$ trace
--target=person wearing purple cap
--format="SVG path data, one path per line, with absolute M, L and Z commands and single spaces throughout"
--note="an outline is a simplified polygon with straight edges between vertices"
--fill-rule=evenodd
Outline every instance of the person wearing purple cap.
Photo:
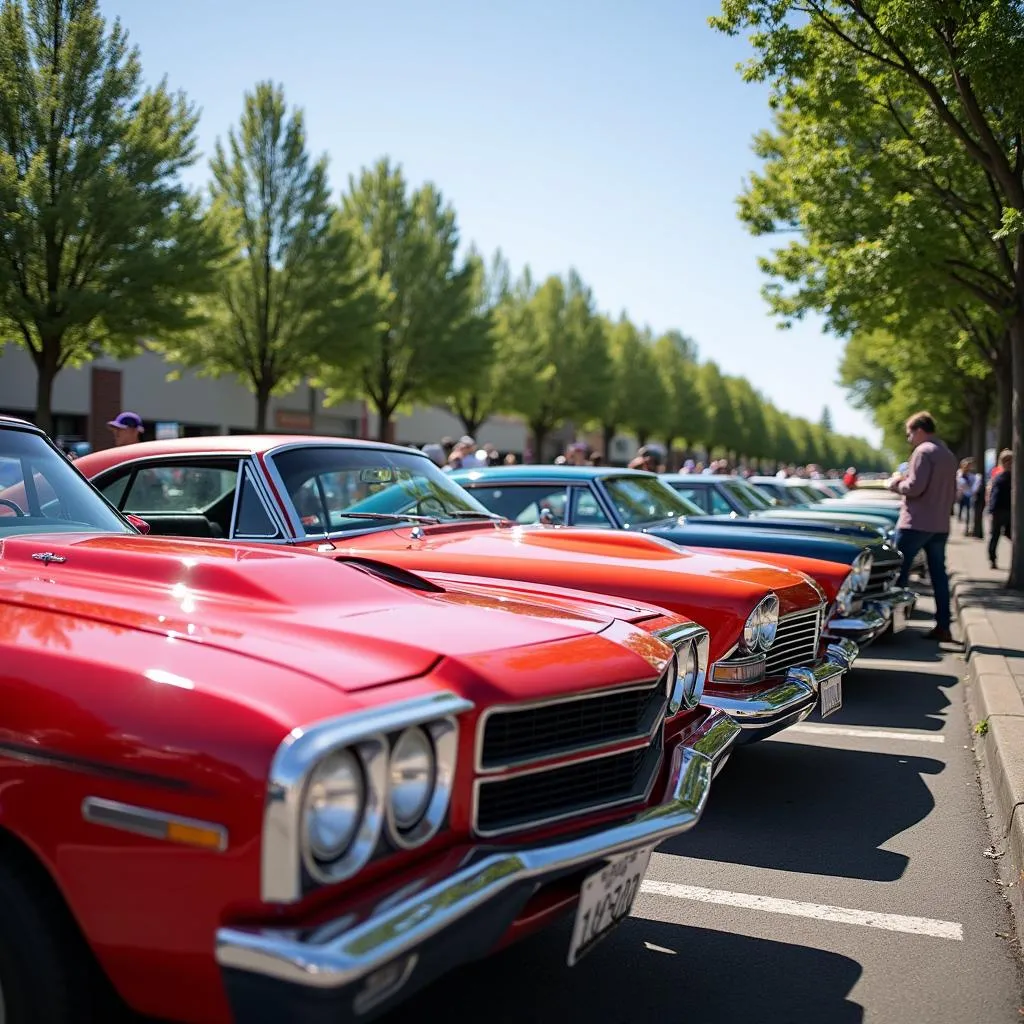
M 144 429 L 142 418 L 136 413 L 129 411 L 123 411 L 115 419 L 108 421 L 107 425 L 113 434 L 115 446 L 121 446 L 139 442 Z

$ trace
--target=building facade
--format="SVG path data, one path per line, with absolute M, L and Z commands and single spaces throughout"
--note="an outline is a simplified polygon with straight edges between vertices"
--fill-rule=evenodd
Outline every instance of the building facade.
M 63 369 L 57 376 L 53 390 L 54 436 L 62 443 L 87 442 L 93 449 L 106 448 L 113 442 L 105 424 L 125 408 L 137 412 L 145 422 L 144 438 L 253 432 L 256 420 L 256 398 L 234 378 L 205 378 L 183 369 L 178 380 L 167 379 L 177 368 L 155 353 L 144 349 L 137 357 L 124 360 L 102 357 L 83 367 Z M 291 393 L 271 398 L 266 429 L 272 432 L 375 438 L 379 435 L 377 417 L 364 402 L 355 401 L 324 407 L 321 394 L 304 383 Z M 34 419 L 37 372 L 30 355 L 22 346 L 11 343 L 0 349 L 0 413 Z M 421 445 L 448 437 L 457 438 L 465 432 L 460 421 L 443 409 L 425 407 L 395 417 L 390 434 L 395 443 Z M 495 415 L 480 428 L 476 441 L 493 444 L 502 453 L 513 452 L 521 459 L 528 448 L 527 429 L 519 419 Z

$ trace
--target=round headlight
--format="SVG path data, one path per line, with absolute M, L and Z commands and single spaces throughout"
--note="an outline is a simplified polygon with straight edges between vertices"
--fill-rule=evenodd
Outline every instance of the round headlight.
M 779 602 L 776 595 L 770 594 L 761 603 L 759 607 L 760 615 L 760 625 L 759 646 L 765 651 L 774 643 L 777 633 L 779 617 Z
M 677 653 L 678 671 L 678 680 L 675 692 L 676 696 L 669 708 L 674 712 L 683 707 L 690 709 L 696 706 L 700 698 L 698 690 L 699 680 L 699 663 L 697 645 L 691 641 L 682 645 Z
M 743 632 L 742 643 L 745 650 L 749 652 L 755 651 L 758 645 L 761 625 L 760 606 L 757 606 L 748 617 L 745 623 Z
M 390 785 L 389 789 L 392 815 L 395 825 L 402 830 L 408 830 L 417 825 L 427 810 L 436 785 L 437 773 L 434 746 L 423 728 L 411 727 L 402 732 L 393 746 L 390 763 Z
M 836 606 L 841 615 L 849 615 L 853 608 L 855 594 L 857 590 L 856 583 L 856 574 L 851 572 L 843 582 L 836 596 Z
M 311 774 L 306 800 L 306 825 L 310 853 L 318 862 L 327 863 L 337 860 L 348 850 L 356 835 L 363 818 L 366 789 L 362 769 L 358 759 L 350 750 L 337 750 L 324 758 Z
M 873 563 L 873 556 L 870 552 L 864 551 L 859 554 L 855 559 L 852 566 L 853 582 L 853 586 L 855 590 L 865 590 L 869 584 Z

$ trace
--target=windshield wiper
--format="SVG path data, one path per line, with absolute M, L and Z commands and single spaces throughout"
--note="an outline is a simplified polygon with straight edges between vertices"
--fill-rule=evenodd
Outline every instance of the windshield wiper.
M 383 513 L 358 513 L 342 512 L 338 514 L 344 518 L 377 520 L 396 521 L 408 521 L 437 524 L 443 522 L 439 517 L 413 514 Z
M 454 510 L 446 512 L 446 516 L 452 518 L 485 518 L 493 520 L 504 520 L 505 517 L 491 512 L 470 510 Z

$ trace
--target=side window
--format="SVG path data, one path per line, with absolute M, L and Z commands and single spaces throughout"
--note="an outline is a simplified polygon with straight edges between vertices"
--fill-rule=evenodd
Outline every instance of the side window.
M 674 487 L 677 492 L 685 498 L 690 500 L 706 512 L 710 510 L 708 497 L 709 489 L 701 487 Z
M 120 510 L 131 475 L 130 473 L 125 473 L 112 480 L 100 485 L 98 488 L 108 501 Z
M 489 486 L 472 488 L 471 493 L 489 510 L 522 524 L 539 523 L 542 511 L 547 510 L 553 515 L 552 523 L 564 525 L 567 499 L 567 488 L 563 485 L 517 485 L 506 486 Z
M 612 529 L 613 525 L 599 503 L 592 491 L 587 488 L 575 487 L 572 490 L 572 508 L 570 521 L 571 525 L 592 528 L 601 528 Z
M 719 493 L 717 489 L 710 489 L 710 496 L 711 500 L 710 505 L 712 514 L 719 515 L 727 515 L 733 512 L 733 508 L 726 499 Z
M 123 500 L 123 510 L 142 515 L 148 512 L 159 512 L 181 514 L 197 514 L 206 512 L 212 506 L 227 500 L 229 511 L 232 503 L 237 477 L 237 468 L 228 468 L 196 465 L 172 466 L 161 464 L 140 469 L 134 476 Z
M 278 536 L 278 530 L 271 519 L 252 478 L 250 470 L 246 469 L 243 474 L 233 536 L 241 538 L 271 538 Z

